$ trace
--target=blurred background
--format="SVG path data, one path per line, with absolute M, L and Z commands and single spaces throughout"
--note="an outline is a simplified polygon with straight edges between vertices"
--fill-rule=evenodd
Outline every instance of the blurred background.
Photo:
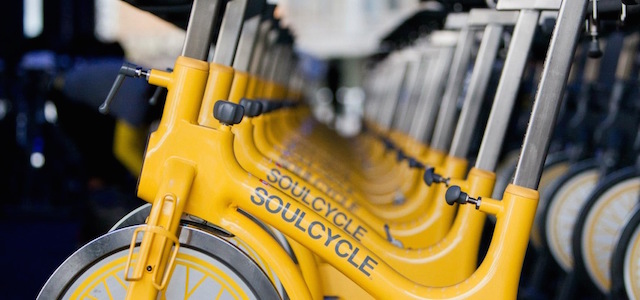
M 102 115 L 97 111 L 124 60 L 148 67 L 167 69 L 180 52 L 185 31 L 171 23 L 120 0 L 26 0 L 4 2 L 1 10 L 0 55 L 0 188 L 2 192 L 0 234 L 2 241 L 0 267 L 12 275 L 4 274 L 0 284 L 3 299 L 34 299 L 47 278 L 63 260 L 79 247 L 107 230 L 121 217 L 143 202 L 134 195 L 148 125 L 156 118 L 160 105 L 151 106 L 146 103 L 154 90 L 143 81 L 127 80 L 111 115 Z
M 148 68 L 168 69 L 181 50 L 192 0 L 14 0 L 4 2 L 0 15 L 0 125 L 0 190 L 2 194 L 0 205 L 0 236 L 3 246 L 0 251 L 0 268 L 11 271 L 0 282 L 3 299 L 33 299 L 49 276 L 62 261 L 81 246 L 105 232 L 126 213 L 144 203 L 134 195 L 147 134 L 162 108 L 162 102 L 151 105 L 147 102 L 156 90 L 143 80 L 126 80 L 115 100 L 110 115 L 99 114 L 98 107 L 106 96 L 121 65 L 126 61 Z M 266 2 L 276 6 L 275 14 L 295 37 L 295 45 L 307 83 L 308 100 L 317 118 L 347 136 L 359 133 L 364 96 L 361 79 L 371 59 L 382 58 L 388 53 L 439 27 L 448 12 L 487 6 L 485 0 L 433 1 L 403 0 L 328 0 L 324 1 L 282 0 Z

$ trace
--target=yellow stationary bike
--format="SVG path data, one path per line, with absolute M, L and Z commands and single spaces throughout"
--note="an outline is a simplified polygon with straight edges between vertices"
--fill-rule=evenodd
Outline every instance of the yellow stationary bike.
M 184 247 L 177 235 L 180 218 L 184 213 L 197 216 L 220 227 L 244 241 L 264 258 L 281 280 L 289 296 L 294 299 L 311 299 L 317 295 L 290 258 L 277 242 L 250 218 L 248 214 L 277 229 L 330 264 L 375 298 L 403 297 L 409 299 L 440 298 L 484 298 L 493 297 L 515 298 L 520 270 L 538 198 L 536 190 L 540 169 L 547 151 L 539 151 L 540 146 L 546 147 L 563 88 L 558 82 L 565 82 L 575 42 L 586 8 L 586 1 L 563 1 L 539 90 L 514 182 L 506 190 L 502 201 L 486 198 L 476 199 L 453 189 L 448 198 L 459 203 L 472 203 L 482 212 L 497 215 L 497 221 L 493 242 L 485 259 L 473 275 L 464 282 L 446 288 L 432 288 L 418 284 L 402 276 L 364 245 L 308 208 L 247 172 L 237 163 L 233 149 L 234 136 L 230 128 L 241 121 L 243 107 L 205 96 L 206 81 L 210 67 L 205 61 L 187 56 L 178 57 L 172 73 L 154 70 L 147 73 L 149 82 L 169 89 L 162 120 L 158 129 L 150 137 L 138 191 L 140 197 L 153 204 L 148 220 L 133 236 L 132 250 L 137 248 L 135 237 L 143 233 L 136 260 L 130 260 L 132 268 L 124 267 L 126 277 L 131 274 L 126 297 L 133 299 L 154 299 L 165 287 L 178 262 L 177 258 Z M 212 127 L 204 125 L 215 117 L 200 112 L 201 107 L 213 107 L 214 115 L 221 125 Z M 134 250 L 124 256 L 134 257 Z

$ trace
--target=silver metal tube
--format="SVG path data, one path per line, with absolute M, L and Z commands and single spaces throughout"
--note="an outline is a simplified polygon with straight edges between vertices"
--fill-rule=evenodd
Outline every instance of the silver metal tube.
M 534 107 L 532 112 L 514 177 L 513 184 L 532 189 L 537 189 L 548 150 L 552 132 L 555 125 L 557 116 L 564 93 L 570 67 L 580 33 L 583 27 L 588 0 L 564 0 L 562 2 L 545 60 L 545 64 L 535 99 Z
M 436 122 L 432 141 L 431 148 L 442 151 L 448 151 L 452 139 L 457 112 L 457 102 L 463 87 L 463 82 L 471 57 L 471 51 L 474 39 L 473 35 L 474 31 L 465 26 L 460 32 L 452 63 L 452 67 L 450 71 Z
M 425 144 L 429 142 L 433 133 L 433 128 L 435 123 L 436 115 L 441 100 L 439 96 L 442 91 L 442 84 L 448 73 L 448 68 L 451 58 L 451 54 L 448 47 L 443 47 L 438 49 L 428 74 L 425 78 L 419 100 L 418 104 L 415 110 L 415 116 L 410 131 L 411 136 L 417 140 Z
M 231 66 L 234 60 L 240 35 L 243 25 L 244 15 L 247 4 L 247 0 L 234 0 L 228 2 L 225 9 L 216 44 L 215 50 L 212 61 L 219 64 L 227 66 Z
M 417 117 L 421 117 L 416 113 L 417 109 L 415 108 L 419 105 L 420 94 L 422 90 L 422 85 L 419 83 L 427 82 L 426 78 L 429 73 L 430 68 L 433 58 L 427 56 L 423 56 L 420 60 L 420 65 L 417 71 L 418 73 L 409 95 L 409 102 L 406 113 L 402 118 L 400 128 L 403 132 L 408 133 L 410 132 L 412 127 L 411 125 Z
M 262 21 L 258 29 L 258 34 L 254 50 L 253 51 L 251 61 L 249 67 L 249 72 L 253 75 L 261 75 L 260 73 L 261 69 L 260 68 L 266 55 L 266 46 L 268 34 L 271 27 L 270 21 L 266 20 Z
M 485 28 L 482 40 L 475 63 L 470 83 L 465 96 L 463 107 L 456 128 L 451 148 L 449 154 L 455 157 L 466 158 L 469 150 L 473 132 L 474 132 L 482 103 L 493 67 L 499 45 L 501 40 L 503 29 L 503 25 L 489 24 Z
M 425 116 L 427 119 L 424 128 L 424 134 L 418 137 L 425 145 L 430 143 L 432 138 L 439 108 L 442 102 L 442 96 L 444 84 L 448 74 L 453 52 L 450 47 L 445 47 L 440 50 L 441 54 L 434 67 L 435 73 L 436 75 L 434 81 L 433 88 L 426 92 L 426 101 L 430 106 L 426 109 L 429 113 Z
M 540 13 L 538 10 L 522 10 L 515 26 L 506 59 L 495 95 L 493 104 L 479 151 L 475 166 L 483 170 L 494 171 L 499 157 L 511 113 L 516 100 L 518 91 L 536 30 Z
M 217 20 L 218 9 L 220 4 L 218 0 L 194 0 L 191 10 L 184 43 L 181 55 L 183 56 L 201 60 L 207 60 L 211 45 L 212 37 L 214 26 L 214 21 Z
M 417 100 L 411 96 L 416 85 L 418 85 L 417 80 L 420 75 L 422 58 L 418 54 L 415 59 L 409 60 L 406 73 L 399 96 L 398 102 L 392 125 L 393 129 L 402 130 L 413 101 Z
M 248 72 L 251 63 L 253 52 L 256 47 L 256 44 L 261 17 L 260 15 L 256 15 L 250 19 L 245 22 L 242 28 L 240 39 L 238 43 L 236 54 L 233 63 L 233 68 L 239 71 Z
M 426 126 L 428 120 L 429 110 L 432 106 L 428 101 L 430 97 L 426 97 L 428 93 L 435 88 L 435 83 L 438 73 L 433 69 L 439 58 L 436 53 L 430 54 L 430 60 L 428 65 L 429 69 L 425 71 L 425 75 L 419 85 L 419 91 L 415 107 L 409 128 L 409 135 L 417 141 L 423 142 L 422 139 L 426 130 L 427 130 Z
M 382 103 L 383 102 L 381 114 L 381 120 L 380 124 L 382 128 L 387 129 L 387 130 L 391 128 L 392 121 L 395 113 L 396 107 L 398 101 L 398 97 L 402 82 L 405 76 L 407 69 L 407 63 L 401 62 L 401 67 L 397 68 L 398 67 L 394 66 L 392 72 L 391 85 L 388 89 L 386 93 L 383 93 Z

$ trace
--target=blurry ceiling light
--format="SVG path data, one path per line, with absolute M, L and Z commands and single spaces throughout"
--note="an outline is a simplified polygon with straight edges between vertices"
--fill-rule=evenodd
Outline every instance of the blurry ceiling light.
M 107 42 L 112 42 L 117 39 L 118 31 L 118 5 L 120 0 L 95 0 L 94 8 L 95 12 L 95 27 L 94 29 L 95 35 L 100 41 Z
M 30 38 L 34 38 L 38 36 L 42 33 L 43 29 L 43 0 L 24 0 L 23 5 L 23 33 L 25 37 Z

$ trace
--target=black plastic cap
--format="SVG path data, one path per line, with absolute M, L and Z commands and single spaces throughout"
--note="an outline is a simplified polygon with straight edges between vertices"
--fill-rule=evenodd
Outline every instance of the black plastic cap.
M 282 106 L 285 108 L 291 108 L 296 107 L 299 103 L 296 101 L 288 100 L 284 100 L 286 101 L 282 101 Z
M 258 101 L 249 100 L 249 99 L 244 98 L 240 100 L 240 105 L 243 106 L 244 110 L 244 116 L 247 117 L 254 117 L 259 116 L 262 112 L 262 103 Z
M 282 108 L 284 106 L 282 102 L 283 101 L 270 101 L 271 104 L 270 104 L 272 107 L 272 111 L 275 110 Z
M 383 138 L 382 137 L 382 142 L 384 143 L 386 151 L 387 150 L 393 150 L 395 149 L 395 145 L 389 139 Z
M 588 55 L 591 58 L 598 58 L 602 57 L 603 53 L 599 44 L 599 41 L 596 39 L 592 39 L 590 43 L 589 42 Z
M 445 194 L 445 199 L 447 203 L 447 204 L 452 205 L 456 203 L 456 202 L 461 203 L 465 203 L 466 197 L 467 199 L 467 194 L 461 191 L 460 187 L 458 186 L 452 186 L 450 187 L 449 187 Z
M 421 169 L 425 168 L 425 165 L 420 162 L 414 158 L 413 157 L 409 157 L 408 159 L 408 163 L 410 168 L 417 168 Z
M 433 184 L 435 175 L 434 168 L 429 168 L 425 170 L 423 177 L 424 182 L 429 186 L 430 186 Z
M 400 162 L 407 158 L 407 157 L 402 150 L 397 150 L 397 161 Z
M 282 101 L 277 101 L 262 99 L 253 101 L 260 101 L 262 104 L 262 112 L 265 113 L 271 112 L 278 109 L 282 108 L 284 106 Z
M 240 105 L 229 101 L 220 100 L 215 103 L 213 113 L 215 118 L 221 123 L 225 125 L 234 125 L 240 123 L 242 120 L 244 112 L 244 108 Z
M 263 99 L 259 99 L 261 100 L 253 100 L 261 103 L 262 111 L 262 113 L 268 113 L 274 110 L 274 108 L 271 101 Z

